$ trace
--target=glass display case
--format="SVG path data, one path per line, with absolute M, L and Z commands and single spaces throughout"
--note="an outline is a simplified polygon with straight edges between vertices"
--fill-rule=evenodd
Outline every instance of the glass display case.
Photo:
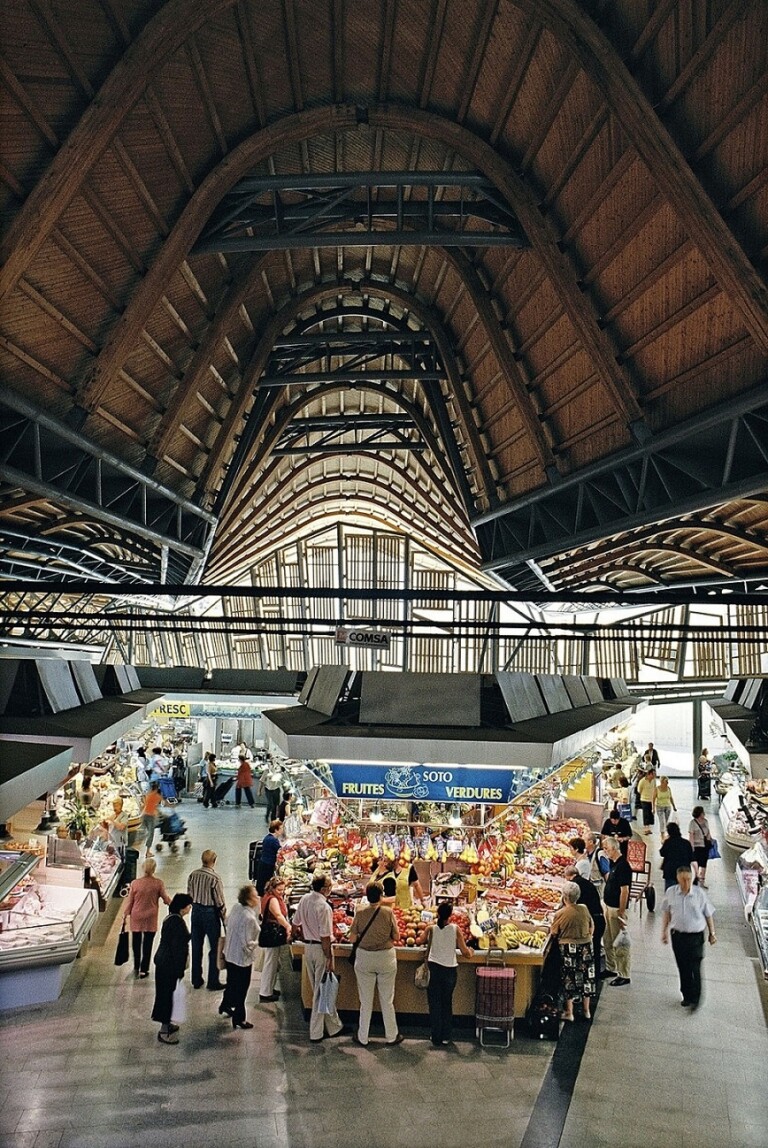
M 37 882 L 35 870 L 40 858 L 26 854 L 0 854 L 0 861 L 3 865 L 0 878 L 0 975 L 15 970 L 69 963 L 74 960 L 99 914 L 94 890 L 61 887 Z
M 65 838 L 49 838 L 47 849 L 47 869 L 56 883 L 63 885 L 95 888 L 99 898 L 99 908 L 103 911 L 118 885 L 122 871 L 121 859 L 112 844 L 95 834 L 79 842 Z

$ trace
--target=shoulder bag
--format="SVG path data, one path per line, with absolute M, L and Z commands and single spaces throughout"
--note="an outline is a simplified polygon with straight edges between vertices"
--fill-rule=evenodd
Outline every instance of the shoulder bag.
M 417 966 L 414 977 L 414 984 L 417 989 L 426 989 L 430 981 L 430 971 L 428 963 L 433 934 L 433 929 L 438 926 L 433 925 L 430 930 L 429 939 L 427 945 L 427 950 L 423 962 Z
M 350 966 L 354 967 L 358 949 L 362 940 L 373 923 L 380 909 L 378 905 L 375 911 L 365 928 L 356 941 L 352 944 L 352 948 L 348 960 Z
M 283 946 L 287 943 L 287 929 L 277 921 L 272 915 L 268 905 L 267 910 L 267 914 L 262 920 L 258 940 L 258 946 L 261 948 L 271 948 Z

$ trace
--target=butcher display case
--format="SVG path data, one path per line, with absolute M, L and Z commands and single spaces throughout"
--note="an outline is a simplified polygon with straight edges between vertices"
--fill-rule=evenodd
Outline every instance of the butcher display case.
M 38 881 L 35 870 L 41 859 L 34 854 L 0 852 L 0 1008 L 10 1008 L 57 999 L 69 971 L 98 916 L 97 896 L 94 890 L 62 887 Z

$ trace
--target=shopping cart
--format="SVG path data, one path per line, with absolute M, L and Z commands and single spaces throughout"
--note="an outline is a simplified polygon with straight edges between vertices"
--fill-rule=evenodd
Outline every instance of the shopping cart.
M 186 824 L 176 812 L 172 812 L 169 816 L 161 816 L 159 827 L 161 840 L 155 847 L 158 852 L 162 850 L 162 842 L 168 843 L 172 853 L 178 852 L 178 840 L 186 834 Z M 191 846 L 191 841 L 184 841 L 184 848 L 188 850 Z
M 514 1036 L 514 1026 L 515 1010 L 514 1003 L 516 974 L 514 969 L 505 967 L 503 950 L 491 949 L 487 952 L 485 965 L 476 968 L 476 992 L 475 1013 L 476 1035 L 482 1047 L 486 1047 L 489 1043 L 484 1039 L 488 1032 L 500 1032 L 504 1038 L 503 1047 L 508 1047 Z M 498 1046 L 498 1042 L 491 1043 Z
M 177 805 L 179 800 L 175 780 L 171 775 L 161 776 L 158 780 L 159 790 L 163 799 L 167 805 Z

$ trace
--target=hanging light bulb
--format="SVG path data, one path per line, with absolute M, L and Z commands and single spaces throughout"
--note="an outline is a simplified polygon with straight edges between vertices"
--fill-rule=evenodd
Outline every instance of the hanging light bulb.
M 370 813 L 370 818 L 371 822 L 378 823 L 383 822 L 384 816 L 378 804 Z
M 449 826 L 454 828 L 462 826 L 462 820 L 459 811 L 455 810 L 449 815 L 448 822 Z

